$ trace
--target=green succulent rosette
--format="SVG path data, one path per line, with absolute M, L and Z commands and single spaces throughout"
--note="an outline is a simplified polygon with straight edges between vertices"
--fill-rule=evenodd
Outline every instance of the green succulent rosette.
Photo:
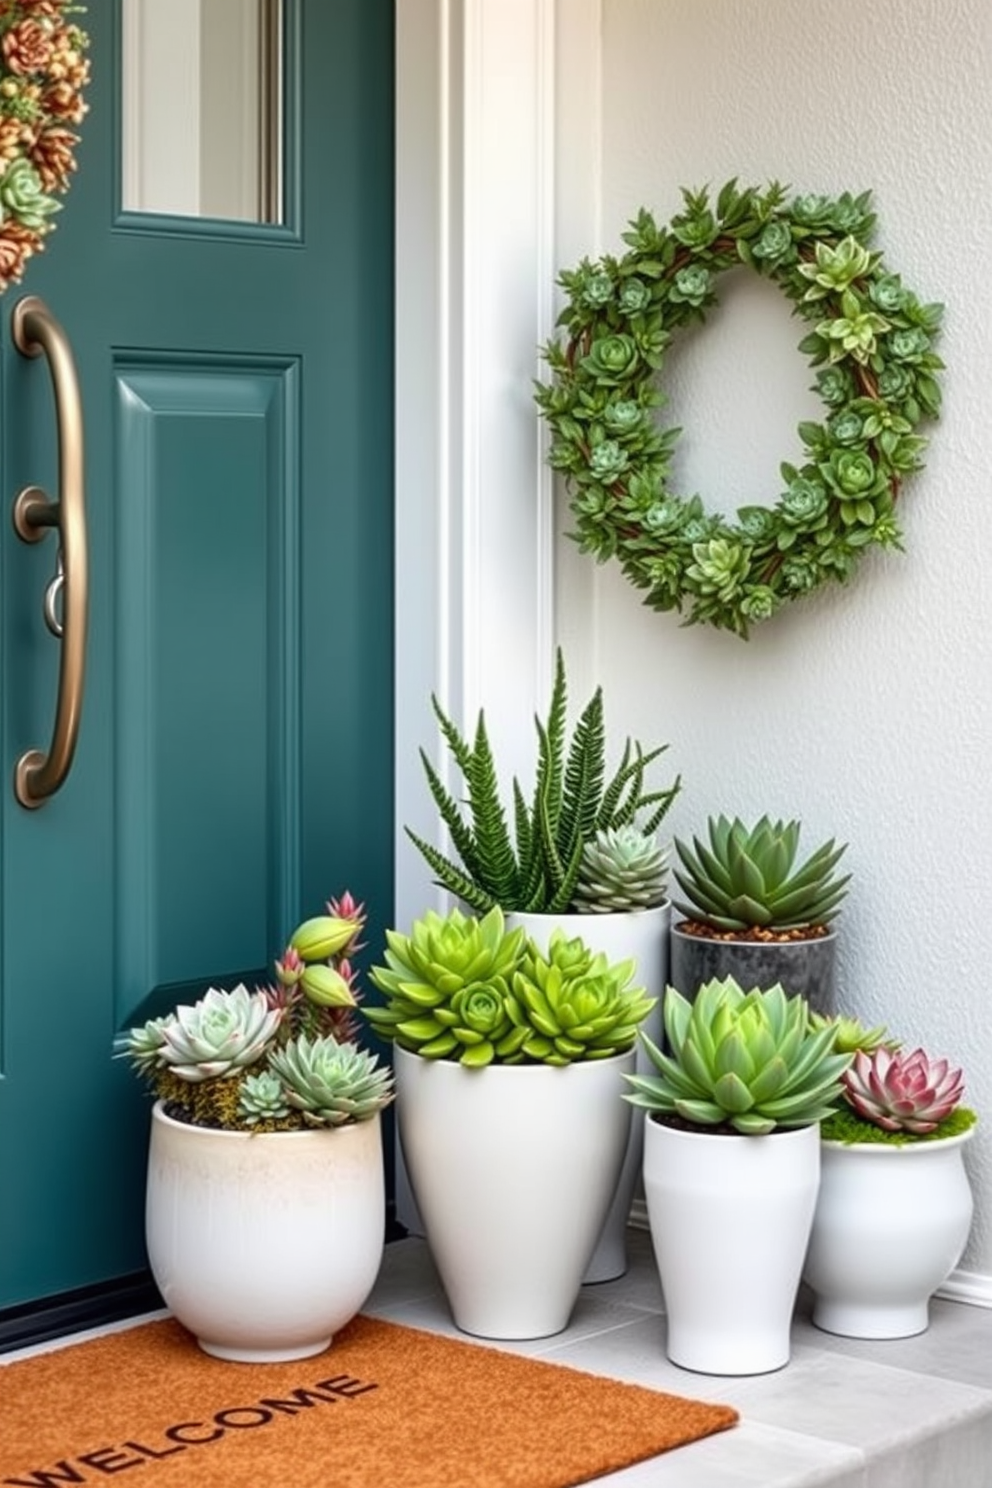
M 666 1037 L 666 1053 L 642 1033 L 642 1039 L 655 1073 L 624 1076 L 632 1090 L 624 1097 L 633 1105 L 702 1129 L 724 1128 L 746 1136 L 765 1136 L 777 1127 L 788 1129 L 811 1125 L 832 1114 L 843 1099 L 842 1077 L 851 1062 L 852 1054 L 836 1052 L 834 1026 L 811 1028 L 804 998 L 787 996 L 780 985 L 744 992 L 732 977 L 702 984 L 692 1003 L 671 986 L 666 989 L 663 1018 Z
M 0 181 L 0 205 L 5 215 L 10 214 L 25 227 L 37 232 L 48 231 L 48 217 L 62 209 L 60 204 L 43 190 L 40 177 L 31 163 L 22 155 L 10 162 Z
M 445 918 L 429 910 L 413 927 L 408 937 L 392 930 L 387 935 L 386 965 L 372 968 L 370 979 L 386 996 L 385 1006 L 363 1008 L 377 1034 L 422 1057 L 460 1062 L 469 1068 L 497 1064 L 545 1063 L 558 1065 L 610 1056 L 632 1047 L 641 1021 L 655 1003 L 632 985 L 633 960 L 609 966 L 604 955 L 592 952 L 580 938 L 567 939 L 560 930 L 554 934 L 546 957 L 520 928 L 508 933 L 498 905 L 478 921 L 453 908 Z
M 640 1024 L 655 1005 L 641 987 L 631 985 L 636 964 L 632 959 L 610 966 L 604 954 L 591 952 L 579 938 L 569 940 L 560 928 L 553 933 L 546 956 L 531 942 L 519 970 L 515 974 L 506 1009 L 521 1042 L 506 1062 L 538 1061 L 553 1065 L 611 1057 L 633 1047 Z
M 455 908 L 445 918 L 430 910 L 414 924 L 409 936 L 392 929 L 386 935 L 385 966 L 373 966 L 369 980 L 386 995 L 386 1005 L 364 1007 L 365 1015 L 379 1036 L 427 1058 L 456 1058 L 469 1065 L 484 1065 L 511 1052 L 505 1041 L 513 1033 L 505 1010 L 511 979 L 523 957 L 525 940 L 523 929 L 507 932 L 502 911 L 497 905 L 479 920 Z
M 835 871 L 847 844 L 837 846 L 833 838 L 822 844 L 801 863 L 797 863 L 801 824 L 797 821 L 773 821 L 764 815 L 753 827 L 722 815 L 709 818 L 706 840 L 694 837 L 691 844 L 677 837 L 674 843 L 680 866 L 673 874 L 684 899 L 675 899 L 675 907 L 687 920 L 708 926 L 716 932 L 743 932 L 755 928 L 782 930 L 826 926 L 838 912 L 847 891 L 850 875 L 838 876 Z
M 603 561 L 615 559 L 651 608 L 682 613 L 687 624 L 707 623 L 746 638 L 752 626 L 773 616 L 785 603 L 829 582 L 848 582 L 864 548 L 902 546 L 896 505 L 907 476 L 920 469 L 927 440 L 914 431 L 939 414 L 941 361 L 934 349 L 944 307 L 921 301 L 886 264 L 872 242 L 876 225 L 869 195 L 793 195 L 782 185 L 742 188 L 733 179 L 711 201 L 708 190 L 683 190 L 683 210 L 664 228 L 643 208 L 623 235 L 628 250 L 560 274 L 567 302 L 558 320 L 563 332 L 543 349 L 551 377 L 535 386 L 535 400 L 550 429 L 549 464 L 564 475 L 581 550 Z M 816 372 L 813 389 L 825 403 L 825 422 L 800 424 L 801 456 L 781 463 L 782 486 L 765 508 L 739 508 L 736 522 L 705 512 L 699 496 L 680 496 L 669 489 L 672 456 L 681 430 L 659 426 L 652 413 L 666 401 L 657 383 L 666 350 L 676 331 L 706 318 L 721 274 L 743 265 L 779 286 L 807 328 L 798 346 Z

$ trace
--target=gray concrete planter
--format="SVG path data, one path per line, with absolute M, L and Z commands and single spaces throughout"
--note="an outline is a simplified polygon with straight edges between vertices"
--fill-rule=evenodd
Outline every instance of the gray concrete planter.
M 711 939 L 685 933 L 673 925 L 671 930 L 669 980 L 684 996 L 692 998 L 703 982 L 732 975 L 745 992 L 756 986 L 766 988 L 779 981 L 788 995 L 804 995 L 814 1011 L 829 1014 L 836 1012 L 834 982 L 837 930 L 817 939 L 786 942 L 734 941 Z

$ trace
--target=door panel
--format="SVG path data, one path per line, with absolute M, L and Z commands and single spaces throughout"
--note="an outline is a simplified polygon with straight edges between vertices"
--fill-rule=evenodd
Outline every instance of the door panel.
M 150 363 L 125 368 L 117 363 L 116 591 L 128 622 L 118 635 L 116 730 L 118 850 L 116 954 L 120 988 L 147 987 L 153 1000 L 159 989 L 264 966 L 299 896 L 299 556 L 300 510 L 299 442 L 286 434 L 299 428 L 297 363 Z M 216 849 L 203 852 L 203 827 L 212 822 Z M 120 1017 L 146 1016 L 144 1008 L 120 1007 Z M 145 493 L 140 504 L 126 498 L 135 488 Z M 154 892 L 159 883 L 172 886 L 167 897 Z
M 55 567 L 56 537 L 26 547 L 3 519 L 0 630 L 3 766 L 0 813 L 0 1310 L 123 1277 L 144 1267 L 142 1216 L 148 1104 L 131 1071 L 111 1054 L 116 1033 L 209 986 L 262 978 L 295 922 L 347 886 L 369 904 L 371 944 L 392 919 L 392 0 L 288 0 L 287 58 L 299 58 L 300 76 L 288 79 L 287 227 L 120 213 L 115 85 L 120 5 L 91 0 L 88 14 L 93 76 L 77 176 L 46 252 L 0 303 L 3 322 L 0 454 L 6 502 L 27 482 L 55 491 L 55 441 L 50 380 L 44 365 L 24 359 L 10 344 L 9 315 L 21 293 L 42 295 L 72 341 L 84 399 L 91 606 L 86 691 L 77 757 L 62 792 L 34 812 L 17 806 L 9 783 L 14 761 L 25 748 L 48 747 L 59 649 L 43 623 L 42 596 Z

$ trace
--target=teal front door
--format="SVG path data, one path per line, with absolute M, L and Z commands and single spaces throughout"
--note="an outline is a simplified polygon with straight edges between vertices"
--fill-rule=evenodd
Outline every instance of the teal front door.
M 214 985 L 261 981 L 295 923 L 347 887 L 368 905 L 371 943 L 390 921 L 392 886 L 392 0 L 282 0 L 283 135 L 276 221 L 251 223 L 121 207 L 121 0 L 88 0 L 93 75 L 77 173 L 46 251 L 0 300 L 2 320 L 0 658 L 0 873 L 0 1322 L 60 1300 L 115 1293 L 144 1270 L 143 1195 L 148 1103 L 129 1067 L 111 1056 L 118 1032 Z M 72 346 L 82 396 L 89 582 L 85 685 L 77 750 L 64 785 L 41 806 L 26 809 L 13 795 L 14 764 L 26 751 L 50 749 L 61 650 L 42 613 L 58 557 L 54 532 L 30 546 L 16 535 L 9 512 L 23 486 L 58 492 L 56 411 L 50 365 L 13 346 L 11 314 L 22 295 L 40 296 Z

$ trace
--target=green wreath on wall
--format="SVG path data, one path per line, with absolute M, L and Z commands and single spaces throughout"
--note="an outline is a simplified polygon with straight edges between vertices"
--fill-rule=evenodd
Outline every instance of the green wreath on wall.
M 621 257 L 605 256 L 559 275 L 568 300 L 558 320 L 568 334 L 543 348 L 552 379 L 536 385 L 535 400 L 551 431 L 549 462 L 565 476 L 581 549 L 604 561 L 614 557 L 653 609 L 683 612 L 687 624 L 705 622 L 747 638 L 750 625 L 770 618 L 784 603 L 831 581 L 846 582 L 867 546 L 901 547 L 896 505 L 904 477 L 919 469 L 926 440 L 914 430 L 939 412 L 941 359 L 933 351 L 944 307 L 922 303 L 870 246 L 875 224 L 869 193 L 788 197 L 784 186 L 740 189 L 734 179 L 724 186 L 712 208 L 707 189 L 682 191 L 684 210 L 662 229 L 643 208 L 623 236 L 630 250 Z M 824 403 L 823 421 L 800 423 L 801 458 L 781 465 L 782 488 L 773 505 L 740 507 L 737 524 L 706 511 L 700 496 L 682 497 L 669 490 L 670 461 L 681 430 L 659 428 L 652 410 L 666 401 L 656 384 L 672 334 L 716 305 L 715 281 L 721 273 L 744 264 L 779 286 L 811 329 L 798 345 L 817 373 L 814 388 Z
M 56 197 L 67 192 L 76 163 L 74 150 L 80 139 L 73 129 L 87 113 L 82 91 L 89 79 L 88 37 L 70 17 L 83 13 L 84 7 L 61 0 L 0 0 L 0 293 L 21 280 L 29 259 L 44 248 L 44 238 L 54 229 L 54 215 L 61 209 Z

